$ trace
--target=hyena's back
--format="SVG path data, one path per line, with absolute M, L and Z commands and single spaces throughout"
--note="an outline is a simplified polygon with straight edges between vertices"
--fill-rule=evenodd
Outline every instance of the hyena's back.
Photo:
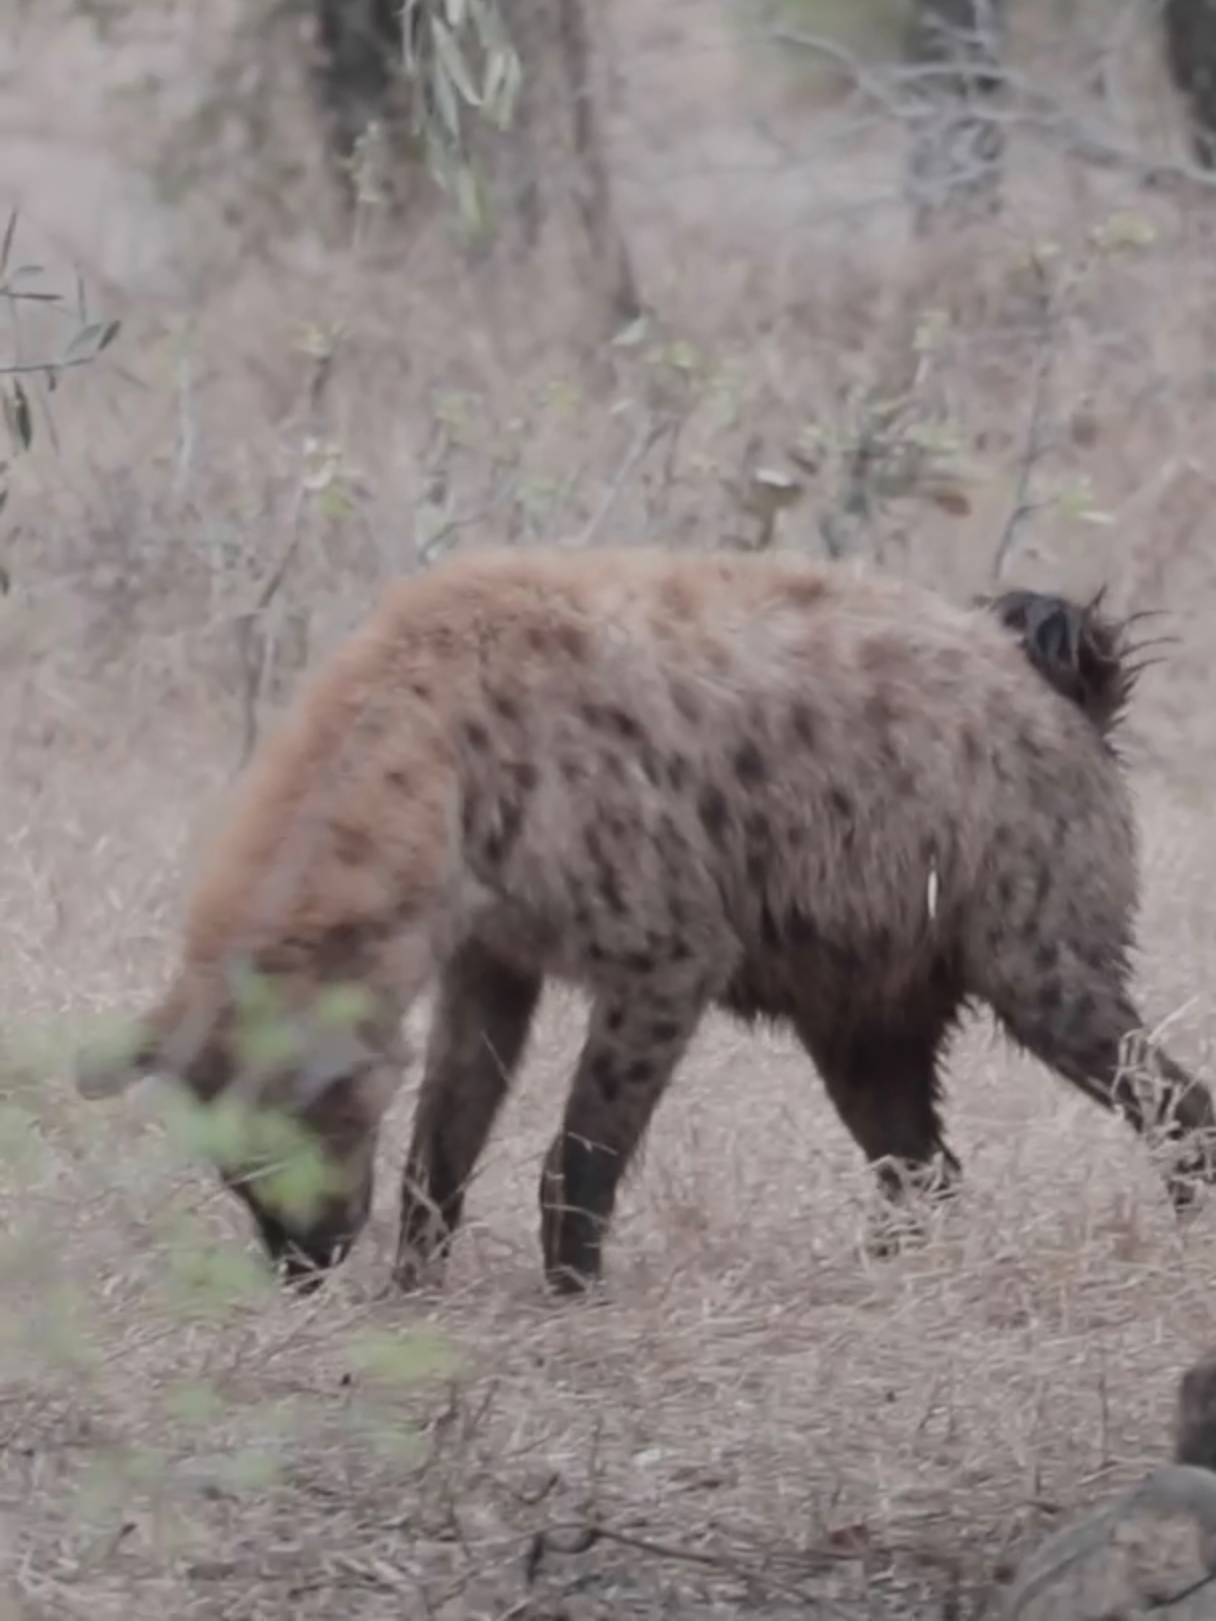
M 1072 707 L 1026 678 L 1025 662 L 1007 635 L 980 610 L 957 608 L 901 580 L 777 559 L 629 551 L 583 554 L 476 553 L 388 591 L 366 627 L 307 685 L 290 721 L 261 753 L 198 889 L 194 929 L 218 938 L 247 912 L 293 825 L 307 825 L 308 856 L 257 934 L 291 934 L 283 906 L 312 928 L 388 918 L 423 895 L 451 898 L 464 878 L 529 914 L 552 952 L 576 951 L 586 912 L 602 921 L 604 950 L 644 950 L 645 938 L 666 926 L 696 952 L 698 927 L 763 940 L 793 907 L 813 900 L 818 928 L 860 946 L 880 932 L 906 944 L 921 930 L 930 871 L 941 903 L 972 884 L 996 841 L 1026 842 L 1069 803 L 1075 842 L 1125 840 L 1126 805 L 1112 764 Z
M 1120 934 L 1133 900 L 1132 818 L 1116 764 L 1077 709 L 1027 677 L 1026 661 L 997 624 L 897 580 L 769 560 L 627 552 L 582 559 L 472 557 L 443 583 L 467 640 L 433 645 L 460 810 L 461 864 L 504 909 L 503 937 L 534 943 L 547 971 L 597 978 L 616 969 L 635 975 L 692 960 L 723 973 L 732 957 L 818 954 L 851 972 L 864 966 L 872 998 L 886 974 L 898 982 L 936 936 L 963 941 L 978 895 L 989 888 L 1012 928 L 1051 902 L 1050 870 L 1099 865 L 1107 914 L 1092 923 Z M 402 727 L 413 727 L 413 706 L 402 706 Z M 381 620 L 391 637 L 392 603 Z

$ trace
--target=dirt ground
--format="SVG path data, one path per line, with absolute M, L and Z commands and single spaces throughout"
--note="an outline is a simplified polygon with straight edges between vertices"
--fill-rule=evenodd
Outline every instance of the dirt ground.
M 620 2 L 614 161 L 643 283 L 683 361 L 622 351 L 605 395 L 578 391 L 550 351 L 514 372 L 445 283 L 310 237 L 273 262 L 252 254 L 200 279 L 206 199 L 159 200 L 136 156 L 128 82 L 144 67 L 179 76 L 194 47 L 185 12 L 101 42 L 63 15 L 29 13 L 8 38 L 0 198 L 21 204 L 19 251 L 67 287 L 79 262 L 98 311 L 125 320 L 111 356 L 60 384 L 50 432 L 14 467 L 0 550 L 10 589 L 0 599 L 0 1018 L 10 1053 L 0 1105 L 0 1621 L 386 1621 L 399 1619 L 990 1616 L 1016 1555 L 1043 1528 L 1164 1456 L 1177 1375 L 1216 1342 L 1216 1197 L 1179 1230 L 1148 1157 L 1128 1132 L 975 1021 L 951 1054 L 948 1120 L 968 1189 L 920 1248 L 879 1264 L 860 1249 L 870 1181 L 813 1074 L 788 1040 L 708 1022 L 662 1110 L 618 1216 L 602 1303 L 554 1303 L 541 1288 L 535 1184 L 580 1039 L 580 1007 L 551 993 L 517 1094 L 492 1144 L 444 1290 L 406 1302 L 384 1296 L 414 1074 L 392 1112 L 372 1228 L 334 1284 L 304 1303 L 280 1296 L 261 1278 L 242 1217 L 207 1174 L 181 1168 L 147 1093 L 105 1108 L 74 1100 L 64 1055 L 95 1014 L 138 1006 L 162 981 L 191 852 L 240 756 L 247 675 L 236 623 L 289 545 L 294 567 L 274 605 L 268 707 L 438 528 L 468 540 L 646 533 L 689 546 L 732 538 L 742 521 L 723 485 L 755 450 L 778 459 L 809 426 L 844 433 L 857 389 L 912 389 L 921 415 L 954 423 L 969 510 L 956 516 L 913 496 L 882 509 L 885 557 L 958 595 L 984 582 L 1018 488 L 1040 375 L 1053 428 L 1014 572 L 1032 583 L 1111 591 L 1116 607 L 1160 607 L 1173 642 L 1143 680 L 1127 745 L 1143 831 L 1142 1003 L 1184 1061 L 1213 1076 L 1216 873 L 1209 810 L 1216 774 L 1216 570 L 1206 532 L 1216 411 L 1211 201 L 1077 163 L 1028 140 L 1016 148 L 1006 213 L 955 248 L 917 248 L 899 208 L 900 132 L 811 108 L 769 65 L 744 62 L 710 4 Z M 661 455 L 633 455 L 657 391 L 681 420 Z M 836 497 L 824 472 L 782 543 L 821 546 L 812 512 Z M 1045 329 L 1029 254 L 1046 243 L 1059 279 Z

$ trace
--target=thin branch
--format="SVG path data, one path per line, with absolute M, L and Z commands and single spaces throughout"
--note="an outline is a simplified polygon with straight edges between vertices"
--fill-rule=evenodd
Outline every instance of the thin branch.
M 600 506 L 585 526 L 578 540 L 580 547 L 590 545 L 607 520 L 629 481 L 650 452 L 673 426 L 673 417 L 665 412 L 654 416 L 649 416 L 642 424 Z

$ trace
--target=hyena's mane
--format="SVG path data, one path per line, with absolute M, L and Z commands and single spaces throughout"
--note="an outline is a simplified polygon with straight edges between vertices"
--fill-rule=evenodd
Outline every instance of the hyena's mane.
M 1148 614 L 1134 614 L 1121 621 L 1103 609 L 1103 591 L 1084 604 L 1058 594 L 1015 588 L 999 594 L 978 598 L 978 605 L 988 610 L 1015 638 L 1033 669 L 1059 694 L 1083 713 L 1108 747 L 1125 718 L 1139 676 L 1153 660 L 1138 658 L 1151 643 L 1132 640 L 1131 625 Z

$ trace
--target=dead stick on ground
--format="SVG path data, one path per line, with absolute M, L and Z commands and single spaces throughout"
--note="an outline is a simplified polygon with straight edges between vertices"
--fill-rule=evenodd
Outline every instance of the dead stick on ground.
M 794 1583 L 772 1576 L 763 1569 L 732 1557 L 650 1539 L 629 1532 L 616 1530 L 598 1523 L 551 1527 L 537 1532 L 530 1543 L 525 1565 L 525 1577 L 532 1584 L 548 1551 L 568 1556 L 586 1553 L 599 1542 L 609 1542 L 655 1558 L 695 1565 L 720 1572 L 753 1587 L 763 1588 L 804 1605 L 808 1603 L 830 1615 L 845 1618 L 846 1612 L 830 1600 L 808 1592 Z M 571 1541 L 554 1543 L 553 1537 L 570 1535 Z

